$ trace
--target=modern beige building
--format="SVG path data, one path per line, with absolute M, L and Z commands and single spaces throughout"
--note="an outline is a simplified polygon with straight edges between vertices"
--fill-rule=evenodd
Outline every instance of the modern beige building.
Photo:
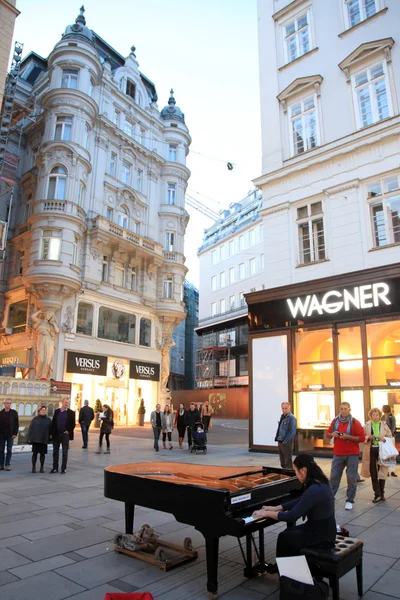
M 11 45 L 14 29 L 15 19 L 20 13 L 16 8 L 16 0 L 0 0 L 0 108 L 2 104 L 3 93 L 8 65 L 11 49 Z

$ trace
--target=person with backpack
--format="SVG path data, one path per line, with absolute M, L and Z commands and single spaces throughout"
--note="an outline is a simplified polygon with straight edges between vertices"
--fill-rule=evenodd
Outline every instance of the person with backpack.
M 389 405 L 383 405 L 382 408 L 382 420 L 385 421 L 390 430 L 392 434 L 393 438 L 395 438 L 396 426 L 396 420 Z M 397 474 L 395 472 L 394 468 L 390 468 L 390 475 L 397 478 Z

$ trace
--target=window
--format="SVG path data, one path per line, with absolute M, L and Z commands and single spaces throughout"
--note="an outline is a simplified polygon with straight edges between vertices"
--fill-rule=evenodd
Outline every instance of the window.
M 78 187 L 78 191 L 77 204 L 80 206 L 82 206 L 83 202 L 85 185 L 80 181 Z
M 15 276 L 19 276 L 22 275 L 23 271 L 23 266 L 24 252 L 19 250 L 16 254 L 15 272 Z
M 239 237 L 239 252 L 243 251 L 244 249 L 244 236 L 242 235 L 240 236 Z
M 120 126 L 120 111 L 116 109 L 114 111 L 114 115 L 113 120 L 114 124 L 118 127 Z
M 253 258 L 249 260 L 249 271 L 250 275 L 254 275 L 256 272 L 256 262 L 255 258 Z
M 225 245 L 222 245 L 220 248 L 220 261 L 222 261 L 226 259 L 226 250 Z
M 348 28 L 354 27 L 362 21 L 374 15 L 377 11 L 376 0 L 344 0 L 345 4 L 345 11 L 346 23 Z
M 114 220 L 113 219 L 113 211 L 110 207 L 106 207 L 106 218 L 110 221 Z
M 109 257 L 105 255 L 104 254 L 102 261 L 102 281 L 104 282 L 108 282 L 109 270 Z
M 61 244 L 61 230 L 43 229 L 42 234 L 41 259 L 46 260 L 60 260 Z
M 387 75 L 386 63 L 382 62 L 352 76 L 357 127 L 360 128 L 373 124 L 391 116 L 393 112 L 392 108 Z
M 307 264 L 325 259 L 325 252 L 324 229 L 322 207 L 322 202 L 315 202 L 297 209 L 297 218 L 299 249 L 299 256 L 300 264 Z
M 261 254 L 260 257 L 260 270 L 263 271 L 264 271 L 264 254 Z
M 131 270 L 131 291 L 137 291 L 137 268 L 135 265 Z
M 55 134 L 55 140 L 71 141 L 73 117 L 67 116 L 59 116 L 56 121 Z
M 230 240 L 232 241 L 229 241 L 229 255 L 230 257 L 234 255 L 235 251 L 235 244 L 234 240 Z
M 240 307 L 242 307 L 246 306 L 246 301 L 244 296 L 244 292 L 240 292 Z
M 164 278 L 163 285 L 163 297 L 166 298 L 173 298 L 173 277 L 168 275 Z
M 136 176 L 136 190 L 140 192 L 142 192 L 143 173 L 144 172 L 140 169 L 137 169 Z
M 400 243 L 400 200 L 399 177 L 393 176 L 384 180 L 368 185 L 368 198 L 373 199 L 370 203 L 370 211 L 373 236 L 373 243 L 374 247 L 379 247 L 394 243 Z
M 248 375 L 248 355 L 243 355 L 239 357 L 239 376 L 244 376 Z
M 128 228 L 128 213 L 127 209 L 123 206 L 119 206 L 118 221 L 118 225 L 126 229 Z
M 220 313 L 222 314 L 226 312 L 226 302 L 225 298 L 224 298 L 220 300 Z
M 216 302 L 212 302 L 211 305 L 211 317 L 216 316 L 217 313 Z
M 233 284 L 235 281 L 235 267 L 233 267 L 229 269 L 229 284 Z
M 117 157 L 116 153 L 112 152 L 111 151 L 109 166 L 109 174 L 115 178 L 116 172 Z
M 134 127 L 133 123 L 127 120 L 125 120 L 124 127 L 124 132 L 131 137 L 135 136 L 134 135 Z
M 134 83 L 129 79 L 127 79 L 126 88 L 126 94 L 132 98 L 134 100 L 135 100 L 136 94 L 136 87 Z
M 120 261 L 116 261 L 115 264 L 114 283 L 116 286 L 123 287 L 125 286 L 125 265 L 124 263 Z
M 89 134 L 90 129 L 88 123 L 85 123 L 84 125 L 83 138 L 83 147 L 87 149 L 88 146 Z
M 92 97 L 93 91 L 93 87 L 94 87 L 93 83 L 93 79 L 91 78 L 90 78 L 88 86 L 88 94 L 91 98 Z
M 213 250 L 211 253 L 211 265 L 215 265 L 217 263 L 217 259 L 216 250 Z
M 12 334 L 18 333 L 22 333 L 26 331 L 26 326 L 28 307 L 28 300 L 24 300 L 19 302 L 11 304 L 9 308 L 7 323 L 7 327 L 12 329 Z
M 235 297 L 236 296 L 232 295 L 230 296 L 229 297 L 229 310 L 233 310 L 235 307 Z
M 62 75 L 61 87 L 64 88 L 77 89 L 78 85 L 78 80 L 79 70 L 68 69 L 64 69 Z
M 135 344 L 136 332 L 136 317 L 133 315 L 115 310 L 110 308 L 101 306 L 99 310 L 98 337 L 104 339 L 122 342 L 126 343 Z
M 315 97 L 311 96 L 289 107 L 291 150 L 291 155 L 297 155 L 314 148 L 319 144 L 317 130 L 316 108 Z
M 165 236 L 165 248 L 163 248 L 167 251 L 174 251 L 175 245 L 175 232 L 170 231 L 166 231 Z
M 67 171 L 63 166 L 57 166 L 52 169 L 50 174 L 47 198 L 49 200 L 65 200 L 66 179 Z
M 244 263 L 240 263 L 239 266 L 239 280 L 243 280 L 245 277 L 245 267 Z
M 176 200 L 176 184 L 174 183 L 168 183 L 167 196 L 167 204 L 172 205 L 174 205 Z
M 134 219 L 133 226 L 133 233 L 140 234 L 140 222 L 135 220 Z
M 151 345 L 151 321 L 148 319 L 142 317 L 140 321 L 140 330 L 139 343 L 141 346 L 150 347 Z
M 220 275 L 219 280 L 220 278 L 220 288 L 222 288 L 226 286 L 226 276 L 225 272 L 221 272 Z
M 127 185 L 130 185 L 131 175 L 131 165 L 127 162 L 123 160 L 122 162 L 121 173 L 121 181 Z
M 216 291 L 217 289 L 217 279 L 215 275 L 211 277 L 211 291 Z
M 77 317 L 76 333 L 89 336 L 92 336 L 93 316 L 93 305 L 83 302 L 79 302 L 78 306 Z
M 72 264 L 76 266 L 79 266 L 79 237 L 75 234 L 74 234 L 72 246 Z
M 170 161 L 176 161 L 177 159 L 177 145 L 175 144 L 169 144 L 168 159 Z
M 307 13 L 291 22 L 284 27 L 285 50 L 286 56 L 286 62 L 290 62 L 310 51 L 309 17 Z
M 142 128 L 140 128 L 138 138 L 138 142 L 143 145 L 144 144 L 145 134 L 145 130 Z
M 249 231 L 249 246 L 251 246 L 255 245 L 256 241 L 256 234 L 255 229 L 253 229 Z
M 138 91 L 137 94 L 137 104 L 140 106 L 144 105 L 143 104 L 143 97 L 140 91 Z

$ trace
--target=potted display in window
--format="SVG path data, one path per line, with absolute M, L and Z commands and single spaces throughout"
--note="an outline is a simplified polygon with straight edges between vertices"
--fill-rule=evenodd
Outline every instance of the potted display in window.
M 95 428 L 99 428 L 100 427 L 100 423 L 99 414 L 103 412 L 102 404 L 100 400 L 101 399 L 97 399 L 95 403 L 95 409 L 94 407 L 95 417 L 94 424 Z
M 138 410 L 138 425 L 140 426 L 144 426 L 144 418 L 146 411 L 143 397 L 140 401 L 140 404 Z

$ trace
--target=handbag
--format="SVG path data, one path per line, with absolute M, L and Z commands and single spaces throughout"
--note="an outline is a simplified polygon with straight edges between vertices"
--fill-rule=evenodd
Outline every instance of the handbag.
M 397 457 L 399 453 L 395 446 L 393 442 L 393 438 L 389 437 L 385 437 L 385 442 L 379 442 L 379 458 L 383 461 L 393 461 Z
M 299 600 L 300 598 L 306 600 L 327 600 L 329 595 L 329 587 L 327 583 L 323 581 L 318 581 L 314 578 L 314 585 L 307 584 L 282 576 L 280 579 L 280 600 Z

